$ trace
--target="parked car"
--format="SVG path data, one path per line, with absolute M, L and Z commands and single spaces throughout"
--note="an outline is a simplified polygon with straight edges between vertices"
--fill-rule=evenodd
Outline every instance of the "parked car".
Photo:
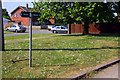
M 68 32 L 68 28 L 64 26 L 56 26 L 52 28 L 51 27 L 51 31 L 54 33 L 67 33 Z
M 24 27 L 21 25 L 13 25 L 11 26 L 6 29 L 7 31 L 18 32 L 25 32 L 26 31 L 26 27 Z
M 42 23 L 40 27 L 42 28 L 40 29 L 48 29 L 48 25 L 51 25 L 51 22 L 49 20 L 45 21 L 44 23 Z
M 41 29 L 47 29 L 48 27 L 48 25 L 41 25 Z
M 51 29 L 55 27 L 55 25 L 48 25 L 48 30 L 51 31 Z

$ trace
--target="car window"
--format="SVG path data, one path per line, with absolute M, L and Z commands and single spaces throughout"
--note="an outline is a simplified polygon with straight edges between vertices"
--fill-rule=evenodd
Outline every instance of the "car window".
M 65 27 L 61 27 L 61 29 L 65 29 Z
M 14 25 L 10 27 L 12 27 L 13 28 L 17 26 Z
M 57 27 L 57 29 L 60 29 L 60 27 Z
M 55 26 L 52 26 L 52 28 L 55 28 Z
M 21 28 L 24 26 L 19 26 Z

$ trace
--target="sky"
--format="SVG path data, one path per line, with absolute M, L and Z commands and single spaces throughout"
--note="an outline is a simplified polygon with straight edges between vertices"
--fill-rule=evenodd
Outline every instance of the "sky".
M 26 3 L 28 3 L 28 6 L 32 8 L 33 7 L 33 4 L 31 2 L 34 2 L 35 1 L 37 2 L 38 0 L 2 0 L 2 8 L 6 8 L 9 14 L 10 15 L 11 12 L 19 6 L 26 6 Z M 105 3 L 109 1 L 118 1 L 118 0 L 98 0 L 98 1 L 104 1 Z M 80 0 L 80 1 L 87 1 L 87 0 Z M 44 0 L 39 0 L 39 1 L 44 1 Z M 55 0 L 50 0 L 50 1 L 55 1 Z M 78 1 L 79 1 L 79 0 Z
M 27 2 L 29 7 L 33 7 L 33 5 L 34 4 L 30 3 L 36 0 L 2 0 L 2 8 L 5 9 L 6 8 L 9 14 L 9 16 L 11 12 L 19 6 L 26 6 Z

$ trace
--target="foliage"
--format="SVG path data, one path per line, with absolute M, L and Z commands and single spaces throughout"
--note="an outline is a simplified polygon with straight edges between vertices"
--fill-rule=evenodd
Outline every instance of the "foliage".
M 112 7 L 114 12 L 117 13 L 116 20 L 118 22 L 120 22 L 120 0 L 119 2 L 115 2 L 111 4 L 111 8 Z
M 33 2 L 34 8 L 35 11 L 39 11 L 41 13 L 41 17 L 38 19 L 42 22 L 46 20 L 47 20 L 53 16 L 54 16 L 57 23 L 68 23 L 66 24 L 79 23 L 84 22 L 84 29 L 85 27 L 84 31 L 88 30 L 88 26 L 90 22 L 110 22 L 114 21 L 114 16 L 113 11 L 111 7 L 111 3 L 107 3 L 99 2 L 100 3 L 94 2 L 42 2 L 38 1 L 40 2 Z
M 3 18 L 10 19 L 10 17 L 6 9 L 2 9 Z
M 44 20 L 51 18 L 51 16 L 55 16 L 55 19 L 61 21 L 61 22 L 74 23 L 78 23 L 82 21 L 85 21 L 87 18 L 87 21 L 92 22 L 92 21 L 105 22 L 110 22 L 112 20 L 113 16 L 114 16 L 112 11 L 110 7 L 110 3 L 98 3 L 92 2 L 94 3 L 89 2 L 85 3 L 87 2 L 33 2 L 35 12 L 36 11 L 42 12 L 41 13 L 40 21 L 42 19 L 46 19 Z
M 4 26 L 5 29 L 13 25 L 15 23 L 12 22 L 10 22 Z

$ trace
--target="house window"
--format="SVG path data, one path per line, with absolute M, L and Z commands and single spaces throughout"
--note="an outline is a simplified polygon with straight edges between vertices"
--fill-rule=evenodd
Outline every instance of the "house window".
M 18 17 L 18 15 L 16 14 L 14 14 L 14 17 Z

